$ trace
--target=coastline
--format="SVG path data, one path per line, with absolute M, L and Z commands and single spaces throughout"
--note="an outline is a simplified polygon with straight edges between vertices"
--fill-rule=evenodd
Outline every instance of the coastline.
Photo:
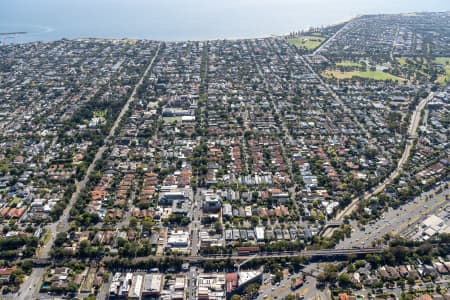
M 110 37 L 89 37 L 67 38 L 61 37 L 61 38 L 45 40 L 39 39 L 32 41 L 3 41 L 1 40 L 15 38 L 13 37 L 9 37 L 6 35 L 2 36 L 2 33 L 0 33 L 0 45 L 22 44 L 37 43 L 49 43 L 62 40 L 85 41 L 93 40 L 114 41 L 152 41 L 172 43 L 173 42 L 196 42 L 219 41 L 233 41 L 246 40 L 259 39 L 278 38 L 282 38 L 287 37 L 290 33 L 298 31 L 304 31 L 306 32 L 312 28 L 323 27 L 329 27 L 342 25 L 346 23 L 351 21 L 356 18 L 363 15 L 354 15 L 356 16 L 346 17 L 339 20 L 326 25 L 323 24 L 319 25 L 309 25 L 291 32 L 278 34 L 263 34 L 259 36 L 245 37 L 232 37 L 216 38 L 194 39 L 160 39 L 142 38 L 124 37 L 120 38 Z M 29 34 L 28 32 L 19 32 L 24 35 Z M 13 35 L 13 33 L 4 33 L 9 35 Z
M 374 15 L 412 15 L 424 13 L 450 13 L 449 9 L 444 11 L 415 12 L 411 12 L 368 14 L 359 14 L 341 18 L 338 20 L 325 25 L 325 24 L 306 25 L 302 28 L 299 28 L 286 33 L 274 34 L 266 33 L 259 35 L 236 37 L 231 36 L 227 37 L 188 39 L 190 38 L 171 39 L 159 39 L 135 37 L 129 37 L 85 36 L 67 38 L 63 36 L 56 38 L 49 38 L 47 39 L 39 38 L 28 40 L 22 40 L 14 41 L 15 37 L 11 36 L 17 33 L 14 32 L 8 33 L 0 33 L 0 45 L 22 44 L 35 43 L 39 42 L 42 43 L 49 43 L 62 40 L 70 40 L 77 41 L 88 40 L 121 41 L 146 41 L 169 42 L 167 43 L 176 42 L 196 42 L 219 41 L 224 40 L 231 41 L 259 39 L 276 38 L 282 38 L 286 37 L 293 32 L 304 31 L 306 32 L 312 28 L 326 27 L 330 27 L 342 25 L 360 17 Z M 36 37 L 36 34 L 25 32 L 16 32 L 23 36 L 31 35 Z

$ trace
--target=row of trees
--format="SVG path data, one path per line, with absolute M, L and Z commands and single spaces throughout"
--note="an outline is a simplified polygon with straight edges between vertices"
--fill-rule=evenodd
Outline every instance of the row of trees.
M 38 243 L 38 239 L 34 237 L 17 236 L 19 237 L 14 237 L 0 238 L 0 259 L 10 259 L 17 258 L 21 252 L 23 258 L 32 257 L 37 249 Z
M 353 264 L 351 263 L 355 260 L 355 256 L 349 257 L 349 263 L 344 262 L 337 264 L 326 264 L 322 272 L 318 275 L 317 280 L 321 285 L 330 284 L 335 286 L 338 285 L 342 288 L 353 287 L 359 288 L 351 282 L 348 273 L 338 274 L 346 267 L 348 272 L 353 272 L 358 268 L 365 266 L 366 262 L 370 264 L 372 269 L 378 269 L 379 267 L 387 265 L 392 266 L 396 266 L 414 263 L 414 261 L 419 259 L 425 263 L 430 264 L 433 258 L 441 256 L 442 258 L 450 252 L 450 234 L 441 234 L 431 241 L 427 242 L 417 242 L 399 238 L 390 241 L 390 247 L 381 253 L 368 254 Z M 405 279 L 410 283 L 414 283 L 414 279 L 409 278 Z M 383 282 L 377 282 L 376 285 L 383 286 Z

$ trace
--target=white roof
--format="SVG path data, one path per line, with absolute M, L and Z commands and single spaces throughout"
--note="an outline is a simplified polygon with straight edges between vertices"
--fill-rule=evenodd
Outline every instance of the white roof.
M 442 226 L 444 221 L 442 219 L 435 215 L 432 215 L 423 221 L 423 224 L 428 227 L 440 227 Z
M 175 283 L 175 289 L 184 289 L 185 287 L 185 280 L 184 276 L 178 276 L 177 278 L 176 276 Z
M 240 271 L 239 274 L 239 280 L 238 284 L 241 285 L 242 285 L 258 276 L 259 276 L 263 273 L 260 271 Z
M 257 239 L 264 239 L 264 234 L 265 230 L 264 227 L 258 226 L 255 228 L 255 232 Z
M 130 289 L 129 296 L 130 297 L 140 297 L 141 293 L 142 286 L 143 282 L 143 276 L 141 275 L 136 275 L 133 277 L 132 288 Z

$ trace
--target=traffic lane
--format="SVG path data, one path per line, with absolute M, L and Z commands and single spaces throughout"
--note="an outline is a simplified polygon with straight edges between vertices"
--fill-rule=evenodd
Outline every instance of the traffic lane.
M 383 215 L 383 219 L 372 225 L 366 225 L 364 230 L 357 229 L 352 233 L 351 238 L 347 239 L 339 244 L 340 247 L 348 247 L 346 248 L 357 246 L 371 246 L 371 242 L 378 239 L 383 237 L 386 233 L 390 233 L 400 225 L 406 221 L 407 217 L 403 218 L 399 218 L 389 212 L 385 218 Z
M 305 284 L 301 287 L 293 291 L 291 288 L 293 281 L 303 277 L 303 275 L 301 272 L 288 275 L 282 280 L 278 283 L 272 285 L 270 276 L 263 280 L 263 284 L 260 290 L 260 293 L 257 299 L 282 299 L 290 294 L 300 293 L 304 293 L 306 295 L 316 295 L 317 291 L 316 286 L 316 282 L 314 278 L 310 276 L 306 276 Z M 305 299 L 311 299 L 307 298 L 305 295 Z
M 25 282 L 24 282 L 16 295 L 15 299 L 34 299 L 37 292 L 40 288 L 40 284 L 46 271 L 46 268 L 34 268 L 32 272 Z
M 290 275 L 279 282 L 274 284 L 272 284 L 272 280 L 270 276 L 266 276 L 268 277 L 263 280 L 262 290 L 262 292 L 260 288 L 260 293 L 258 298 L 256 299 L 272 299 L 279 298 L 282 294 L 286 292 L 286 288 L 290 290 L 290 285 L 291 283 L 290 278 L 292 278 Z
M 292 294 L 296 294 L 304 296 L 304 299 L 313 299 L 318 296 L 322 299 L 325 300 L 329 298 L 327 297 L 326 297 L 324 293 L 320 292 L 316 287 L 316 283 L 317 283 L 315 278 L 311 276 L 305 276 L 304 283 L 301 287 L 294 290 L 291 289 L 292 281 L 289 280 L 289 282 L 286 286 L 279 289 L 279 293 L 274 293 L 277 297 L 277 299 L 283 299 L 289 295 Z
M 310 276 L 306 276 L 305 281 L 304 288 L 303 286 L 301 290 L 300 288 L 300 293 L 304 293 L 304 299 L 314 299 L 314 297 L 320 297 L 319 299 L 325 300 L 329 300 L 329 298 L 325 292 L 328 290 L 326 290 L 322 291 L 316 288 L 317 285 L 317 281 L 315 277 Z
M 364 231 L 356 228 L 351 237 L 338 244 L 338 248 L 343 248 L 357 246 L 370 246 L 372 241 L 382 238 L 387 233 L 393 233 L 402 232 L 402 230 L 407 228 L 409 224 L 419 220 L 421 217 L 425 218 L 426 214 L 434 210 L 438 209 L 441 203 L 450 192 L 448 189 L 442 193 L 435 195 L 436 189 L 426 192 L 421 196 L 397 209 L 390 209 L 382 215 L 382 217 L 374 224 L 366 225 Z M 418 210 L 421 213 L 418 218 L 417 214 Z M 433 198 L 428 198 L 433 195 Z

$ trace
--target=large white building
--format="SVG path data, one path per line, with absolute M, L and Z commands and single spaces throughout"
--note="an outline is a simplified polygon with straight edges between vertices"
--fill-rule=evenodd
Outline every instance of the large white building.
M 175 248 L 185 248 L 189 246 L 189 234 L 188 232 L 179 230 L 180 231 L 172 231 L 169 236 L 167 242 L 167 247 L 172 249 Z
M 146 274 L 144 277 L 144 282 L 142 292 L 142 296 L 159 296 L 161 293 L 163 279 L 163 275 L 161 274 Z

